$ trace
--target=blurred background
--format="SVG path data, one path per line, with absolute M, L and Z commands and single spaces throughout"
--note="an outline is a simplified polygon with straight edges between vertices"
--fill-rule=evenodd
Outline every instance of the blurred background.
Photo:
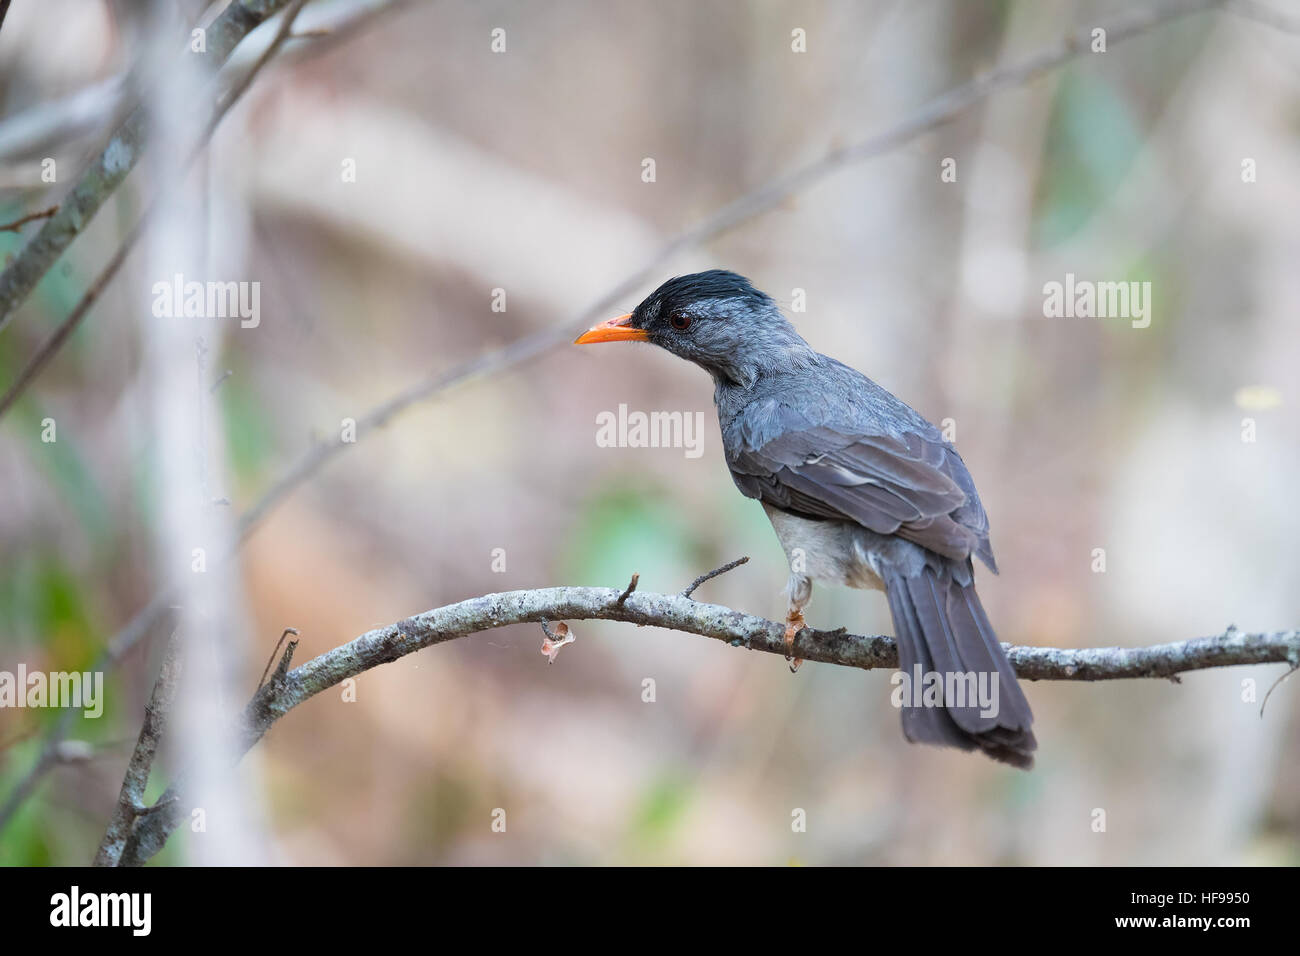
M 862 370 L 937 423 L 947 419 L 989 511 L 1001 576 L 981 571 L 980 592 L 1003 641 L 1069 647 L 1132 646 L 1300 624 L 1296 302 L 1300 297 L 1300 36 L 1251 16 L 1217 10 L 1172 21 L 974 104 L 954 122 L 824 177 L 716 239 L 681 250 L 607 313 L 625 313 L 665 277 L 714 267 L 738 270 L 778 300 L 812 346 Z M 402 390 L 537 331 L 568 326 L 681 232 L 776 176 L 901 123 L 943 92 L 1134 8 L 1129 2 L 733 2 L 318 2 L 223 123 L 184 187 L 205 201 L 190 227 L 206 252 L 206 279 L 260 282 L 260 324 L 226 320 L 205 340 L 214 407 L 212 496 L 231 526 L 312 449 Z M 1284 685 L 1259 709 L 1283 665 L 1203 671 L 1172 681 L 1028 684 L 1041 750 L 1032 774 L 903 741 L 887 673 L 809 664 L 793 677 L 781 659 L 666 630 L 574 621 L 577 640 L 548 667 L 537 626 L 508 627 L 439 646 L 363 674 L 352 703 L 336 687 L 289 713 L 239 767 L 262 860 L 299 864 L 1300 864 L 1300 684 Z M 231 564 L 242 692 L 250 694 L 283 628 L 300 630 L 299 662 L 412 613 L 488 592 L 565 584 L 680 591 L 696 575 L 745 554 L 751 563 L 704 585 L 695 597 L 778 619 L 784 614 L 785 559 L 759 505 L 737 494 L 723 464 L 710 382 L 699 370 L 646 346 L 559 346 L 421 401 L 348 447 L 276 504 Z M 0 425 L 0 669 L 82 670 L 160 591 L 161 461 L 193 451 L 159 444 L 144 353 L 151 315 L 158 257 L 134 254 L 59 355 Z M 0 221 L 58 203 L 105 142 L 150 28 L 144 3 L 16 0 L 0 32 Z M 69 729 L 87 747 L 46 774 L 0 835 L 0 864 L 85 864 L 103 834 L 170 628 L 164 617 L 105 675 L 106 713 Z M 0 387 L 8 383 L 83 293 L 157 190 L 142 163 L 0 334 Z M 1078 279 L 1151 282 L 1153 321 L 1043 317 L 1043 285 Z M 598 446 L 598 414 L 629 410 L 704 412 L 703 451 Z M 0 799 L 27 775 L 56 711 L 0 710 Z M 890 633 L 881 594 L 818 589 L 808 615 L 813 626 Z M 205 834 L 178 833 L 157 862 L 204 860 L 197 843 L 224 839 L 217 819 Z M 228 69 L 246 71 L 277 28 L 268 23 L 239 47 Z M 0 233 L 0 255 L 16 254 L 40 225 Z M 183 759 L 171 746 L 155 771 L 151 798 Z M 186 22 L 203 23 L 223 7 L 183 2 Z M 40 180 L 44 157 L 57 160 L 58 182 Z

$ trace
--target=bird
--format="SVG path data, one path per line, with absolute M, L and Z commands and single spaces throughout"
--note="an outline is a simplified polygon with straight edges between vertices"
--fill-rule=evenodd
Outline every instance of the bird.
M 811 599 L 813 582 L 883 591 L 892 617 L 899 662 L 898 687 L 912 683 L 912 693 L 899 696 L 903 735 L 908 741 L 978 752 L 1013 766 L 1029 770 L 1037 746 L 1030 707 L 975 590 L 973 557 L 997 574 L 987 516 L 970 473 L 954 447 L 931 422 L 864 374 L 812 348 L 772 299 L 736 272 L 718 269 L 667 279 L 629 313 L 598 323 L 575 340 L 582 345 L 620 341 L 648 342 L 705 369 L 712 378 L 725 460 L 737 489 L 763 506 L 789 562 L 785 652 L 795 670 L 794 640 L 806 626 L 803 612 Z M 971 691 L 981 680 L 994 692 L 981 701 Z

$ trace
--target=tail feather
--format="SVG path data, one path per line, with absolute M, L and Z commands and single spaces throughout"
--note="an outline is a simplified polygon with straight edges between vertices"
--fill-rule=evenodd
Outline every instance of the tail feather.
M 918 666 L 923 674 L 937 669 L 925 642 L 916 637 L 922 633 L 916 611 L 908 595 L 906 581 L 900 577 L 888 581 L 886 591 L 894 622 L 899 655 L 900 670 L 909 675 L 913 674 Z M 971 750 L 976 746 L 970 736 L 962 732 L 942 708 L 918 706 L 905 706 L 900 709 L 904 735 L 911 741 Z
M 977 747 L 993 758 L 1028 769 L 1037 743 L 1031 731 L 1032 713 L 971 583 L 963 585 L 946 569 L 936 570 L 927 566 L 918 574 L 895 573 L 886 577 L 886 592 L 894 622 L 901 670 L 911 679 L 916 673 L 942 675 L 941 704 L 920 700 L 920 688 L 912 688 L 918 696 L 901 709 L 904 734 L 911 741 L 970 750 Z M 997 706 L 988 716 L 972 691 L 990 685 L 996 674 Z M 961 688 L 947 675 L 962 675 Z

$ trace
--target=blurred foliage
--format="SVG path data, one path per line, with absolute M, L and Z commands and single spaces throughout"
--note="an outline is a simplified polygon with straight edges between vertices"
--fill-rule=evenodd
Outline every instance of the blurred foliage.
M 1142 147 L 1143 139 L 1131 107 L 1106 78 L 1069 69 L 1064 72 L 1053 100 L 1035 204 L 1034 241 L 1046 248 L 1069 239 L 1084 226 L 1120 184 Z
M 406 807 L 403 817 L 407 838 L 403 843 L 412 849 L 413 857 L 409 862 L 427 858 L 436 859 L 451 849 L 463 832 L 469 828 L 472 819 L 481 826 L 482 801 L 478 788 L 483 782 L 482 778 L 460 768 L 449 767 L 439 769 L 411 786 L 405 797 Z
M 595 494 L 582 510 L 569 538 L 562 579 L 577 585 L 614 587 L 619 579 L 625 582 L 633 571 L 640 573 L 642 582 L 674 581 L 680 572 L 676 569 L 698 565 L 701 547 L 701 537 L 671 500 L 671 492 L 640 479 L 616 476 Z
M 0 577 L 0 629 L 11 643 L 39 643 L 47 650 L 50 669 L 75 669 L 89 662 L 98 648 L 98 632 L 82 584 L 57 555 L 45 553 L 28 553 L 12 557 L 4 575 Z
M 224 385 L 217 390 L 226 442 L 230 470 L 241 487 L 254 486 L 263 478 L 277 446 L 276 436 L 266 411 L 266 404 L 254 388 L 231 388 Z
M 694 789 L 690 779 L 678 770 L 664 770 L 652 779 L 641 796 L 631 818 L 628 836 L 628 850 L 633 859 L 643 858 L 672 845 L 673 837 L 691 804 L 694 796 Z

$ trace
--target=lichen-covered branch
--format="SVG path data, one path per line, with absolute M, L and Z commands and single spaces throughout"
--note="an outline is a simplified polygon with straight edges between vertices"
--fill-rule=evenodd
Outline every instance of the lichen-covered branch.
M 289 671 L 281 670 L 255 694 L 243 717 L 242 745 L 245 750 L 254 746 L 277 720 L 314 695 L 373 668 L 437 644 L 508 625 L 547 620 L 607 620 L 659 627 L 708 637 L 737 647 L 785 656 L 785 625 L 724 606 L 697 602 L 685 596 L 589 587 L 559 587 L 489 594 L 428 611 L 368 632 Z M 1008 645 L 1008 657 L 1021 679 L 1089 681 L 1131 678 L 1173 678 L 1182 673 L 1206 668 L 1281 662 L 1300 667 L 1300 630 L 1247 634 L 1231 626 L 1221 636 L 1136 648 L 1117 647 L 1072 649 Z M 805 628 L 795 637 L 794 654 L 804 660 L 869 669 L 897 667 L 897 651 L 893 638 Z M 185 811 L 185 788 L 182 780 L 166 790 L 153 811 L 140 817 L 121 857 L 122 865 L 140 865 L 161 849 Z
M 283 689 L 272 695 L 259 695 L 250 709 L 257 738 L 280 715 L 313 695 L 373 667 L 439 643 L 512 624 L 550 620 L 611 620 L 686 632 L 785 657 L 784 624 L 722 606 L 700 602 L 678 595 L 634 592 L 620 602 L 622 590 L 602 588 L 560 587 L 489 594 L 429 611 L 367 633 L 288 672 Z M 1029 680 L 1098 680 L 1136 678 L 1167 678 L 1189 671 L 1214 667 L 1268 663 L 1300 664 L 1300 630 L 1251 635 L 1231 627 L 1218 636 L 1137 648 L 1116 647 L 1073 649 L 1008 645 L 1008 655 L 1019 677 Z M 809 661 L 872 669 L 897 667 L 895 639 L 805 628 L 795 639 L 794 654 Z

